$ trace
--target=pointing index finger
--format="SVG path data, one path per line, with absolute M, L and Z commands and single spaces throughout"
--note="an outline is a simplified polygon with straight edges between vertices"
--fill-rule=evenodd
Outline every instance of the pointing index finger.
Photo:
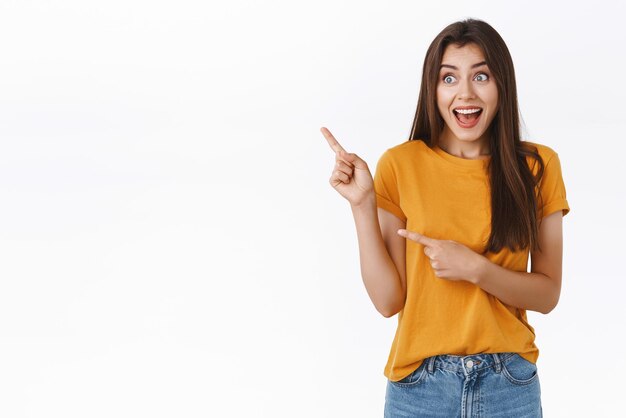
M 320 130 L 326 139 L 328 143 L 335 153 L 339 155 L 339 152 L 342 151 L 346 152 L 345 150 L 338 142 L 328 129 L 324 127 L 323 126 Z
M 415 232 L 406 230 L 407 229 L 399 229 L 398 234 L 419 243 L 427 246 L 430 245 L 434 244 L 437 240 Z

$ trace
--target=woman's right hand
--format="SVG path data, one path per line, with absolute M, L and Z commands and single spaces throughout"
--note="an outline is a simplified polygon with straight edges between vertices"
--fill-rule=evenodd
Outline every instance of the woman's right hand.
M 320 130 L 335 153 L 335 168 L 329 180 L 330 185 L 340 194 L 349 201 L 352 206 L 358 206 L 369 198 L 375 198 L 374 192 L 373 179 L 366 162 L 353 153 L 347 153 L 330 132 L 327 128 L 323 127 Z

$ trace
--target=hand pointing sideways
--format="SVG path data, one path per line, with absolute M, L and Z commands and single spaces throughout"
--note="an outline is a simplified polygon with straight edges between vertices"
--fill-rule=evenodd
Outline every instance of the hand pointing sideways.
M 430 259 L 430 263 L 437 277 L 455 281 L 464 280 L 476 284 L 478 273 L 487 258 L 475 252 L 466 246 L 453 240 L 443 240 L 431 238 L 413 231 L 409 231 L 405 229 L 400 229 L 396 232 L 402 236 L 424 246 L 424 253 Z

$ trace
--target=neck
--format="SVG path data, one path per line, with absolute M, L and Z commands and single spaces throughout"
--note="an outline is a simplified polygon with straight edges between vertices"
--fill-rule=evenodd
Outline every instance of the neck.
M 473 140 L 460 140 L 455 136 L 445 127 L 438 141 L 437 145 L 447 153 L 460 158 L 469 159 L 487 159 L 490 155 L 489 143 L 488 138 L 484 135 L 477 139 Z

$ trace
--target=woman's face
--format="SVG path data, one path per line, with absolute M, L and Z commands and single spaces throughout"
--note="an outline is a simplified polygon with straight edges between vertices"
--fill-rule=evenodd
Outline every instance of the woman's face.
M 498 102 L 498 93 L 496 84 L 486 63 L 481 49 L 475 44 L 468 44 L 460 48 L 456 45 L 448 45 L 444 52 L 437 85 L 437 103 L 439 111 L 445 123 L 442 135 L 449 139 L 456 139 L 462 141 L 478 141 L 483 144 L 488 143 L 487 132 L 497 110 Z

